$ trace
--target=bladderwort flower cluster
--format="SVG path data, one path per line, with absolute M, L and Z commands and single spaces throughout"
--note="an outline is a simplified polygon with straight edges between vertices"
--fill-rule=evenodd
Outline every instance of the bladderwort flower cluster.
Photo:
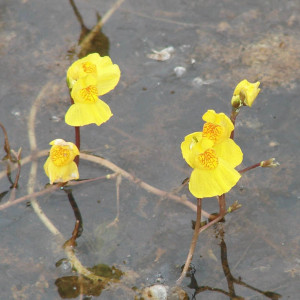
M 227 116 L 223 113 L 217 113 L 213 110 L 208 110 L 203 116 L 204 124 L 202 132 L 195 132 L 187 135 L 181 145 L 181 148 L 183 157 L 193 170 L 190 177 L 189 184 L 190 193 L 197 198 L 211 197 L 221 195 L 228 192 L 237 183 L 241 176 L 234 168 L 242 162 L 243 154 L 240 147 L 229 137 L 234 128 L 233 124 Z
M 79 127 L 94 123 L 99 126 L 110 119 L 113 114 L 112 113 L 109 106 L 98 97 L 107 93 L 115 88 L 119 81 L 121 72 L 117 64 L 113 64 L 109 56 L 102 57 L 96 52 L 74 62 L 67 71 L 67 82 L 72 100 L 72 103 L 65 115 L 65 120 L 66 124 L 73 126 L 79 131 Z M 45 173 L 49 178 L 50 184 L 67 181 L 79 178 L 78 166 L 74 161 L 75 157 L 80 155 L 79 148 L 79 143 L 76 138 L 76 144 L 59 139 L 55 139 L 50 143 L 51 147 L 49 156 L 44 166 Z
M 223 113 L 217 113 L 213 110 L 209 110 L 204 114 L 202 118 L 205 122 L 201 132 L 195 132 L 187 135 L 181 145 L 182 155 L 185 160 L 192 169 L 191 175 L 189 179 L 189 190 L 192 195 L 197 198 L 197 216 L 194 233 L 187 258 L 180 277 L 177 281 L 179 285 L 186 274 L 194 252 L 198 236 L 200 232 L 219 221 L 224 217 L 227 212 L 232 212 L 241 206 L 236 202 L 226 210 L 225 194 L 231 190 L 237 183 L 241 177 L 241 174 L 256 167 L 276 167 L 278 164 L 274 158 L 258 163 L 238 172 L 235 168 L 241 164 L 243 159 L 243 153 L 239 146 L 234 142 L 234 130 L 236 118 L 242 106 L 246 106 L 251 107 L 260 92 L 260 82 L 251 83 L 246 80 L 242 80 L 236 87 L 233 93 L 231 103 L 232 109 L 230 118 Z M 202 198 L 214 197 L 215 195 L 218 199 L 220 211 L 218 215 L 212 219 L 205 225 L 201 227 L 201 212 Z
M 234 127 L 232 120 L 223 113 L 217 113 L 213 110 L 209 110 L 203 116 L 204 123 L 202 132 L 195 132 L 187 135 L 181 145 L 181 148 L 183 157 L 193 170 L 189 180 L 189 189 L 192 195 L 198 198 L 202 198 L 220 196 L 230 191 L 237 183 L 241 177 L 240 173 L 234 169 L 243 161 L 243 154 L 240 148 L 231 137 Z M 233 110 L 236 111 L 242 106 L 247 106 L 251 107 L 260 91 L 259 87 L 260 82 L 253 83 L 243 80 L 235 88 L 231 102 Z

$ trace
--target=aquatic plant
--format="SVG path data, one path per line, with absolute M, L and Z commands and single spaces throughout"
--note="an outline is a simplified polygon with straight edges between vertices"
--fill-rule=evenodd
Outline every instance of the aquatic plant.
M 67 83 L 71 93 L 72 103 L 65 116 L 65 122 L 71 126 L 82 126 L 94 123 L 99 126 L 108 120 L 109 120 L 112 115 L 111 111 L 108 105 L 97 97 L 107 93 L 115 88 L 120 78 L 120 70 L 118 65 L 112 63 L 111 59 L 108 56 L 102 57 L 96 52 L 74 62 L 69 68 L 67 72 Z
M 78 167 L 74 161 L 75 157 L 80 154 L 78 149 L 76 145 L 70 142 L 66 142 L 62 139 L 56 139 L 50 142 L 51 147 L 49 156 L 44 165 L 44 169 L 46 174 L 49 178 L 51 184 L 61 182 L 67 182 L 70 180 L 78 179 L 79 177 Z
M 186 274 L 191 262 L 199 234 L 210 226 L 218 222 L 228 213 L 232 212 L 241 207 L 237 202 L 236 202 L 226 210 L 225 194 L 231 190 L 239 180 L 242 173 L 258 167 L 275 167 L 279 165 L 274 158 L 255 164 L 240 171 L 234 169 L 242 162 L 243 156 L 242 150 L 234 141 L 234 132 L 235 120 L 239 113 L 241 107 L 246 106 L 251 107 L 260 91 L 260 82 L 251 83 L 244 79 L 235 88 L 231 102 L 232 109 L 230 119 L 223 113 L 218 114 L 213 110 L 208 110 L 203 116 L 204 123 L 202 132 L 195 132 L 186 136 L 181 145 L 182 156 L 193 170 L 188 180 L 190 193 L 197 198 L 197 217 L 193 236 L 187 258 L 180 276 L 177 281 L 177 285 L 181 283 Z M 219 215 L 210 217 L 210 222 L 201 226 L 202 198 L 212 197 L 217 196 L 219 205 Z
M 225 215 L 236 210 L 242 205 L 235 201 L 230 207 L 226 207 L 225 196 L 237 183 L 243 173 L 257 167 L 275 167 L 279 165 L 274 158 L 259 162 L 240 171 L 235 170 L 243 161 L 243 152 L 234 140 L 235 121 L 241 107 L 247 106 L 251 107 L 260 91 L 259 82 L 250 83 L 246 80 L 241 81 L 235 88 L 232 99 L 232 110 L 230 118 L 224 113 L 217 113 L 213 110 L 208 110 L 202 117 L 204 124 L 201 131 L 197 131 L 187 135 L 181 145 L 182 157 L 192 169 L 191 176 L 183 184 L 188 183 L 191 194 L 198 199 L 196 205 L 183 196 L 157 189 L 105 159 L 91 154 L 80 153 L 80 126 L 94 123 L 98 126 L 110 119 L 112 114 L 108 105 L 98 98 L 115 88 L 120 78 L 120 71 L 118 66 L 112 63 L 110 57 L 102 57 L 98 54 L 94 53 L 74 62 L 67 71 L 67 82 L 72 100 L 71 105 L 65 116 L 66 123 L 75 127 L 75 144 L 59 139 L 53 140 L 50 144 L 52 149 L 38 152 L 35 139 L 34 124 L 35 115 L 42 96 L 38 96 L 32 107 L 29 118 L 28 129 L 31 151 L 38 157 L 49 155 L 44 165 L 44 170 L 49 179 L 52 186 L 37 192 L 33 188 L 36 175 L 37 163 L 31 156 L 22 159 L 22 165 L 33 160 L 28 185 L 28 195 L 15 199 L 15 193 L 21 169 L 21 148 L 17 153 L 10 148 L 5 127 L 0 123 L 5 136 L 5 144 L 6 158 L 13 164 L 17 164 L 18 173 L 13 183 L 9 201 L 0 205 L 0 210 L 29 199 L 32 207 L 43 223 L 59 240 L 73 269 L 81 276 L 88 279 L 85 283 L 86 288 L 96 287 L 94 294 L 98 294 L 110 282 L 119 282 L 120 277 L 127 274 L 121 272 L 118 277 L 108 276 L 92 268 L 87 268 L 82 265 L 75 252 L 76 240 L 82 232 L 82 219 L 71 190 L 65 187 L 103 179 L 116 179 L 117 216 L 110 226 L 117 224 L 119 216 L 119 188 L 122 177 L 127 179 L 138 186 L 162 198 L 168 198 L 187 206 L 197 212 L 195 227 L 188 255 L 180 277 L 176 282 L 179 286 L 186 274 L 193 256 L 199 234 L 214 224 L 222 220 Z M 67 194 L 76 219 L 71 238 L 66 241 L 61 233 L 43 212 L 37 201 L 36 197 L 52 192 L 61 188 Z M 78 163 L 79 154 L 82 159 L 93 162 L 112 170 L 112 174 L 80 181 L 74 181 L 79 178 Z M 202 209 L 202 198 L 217 197 L 219 205 L 219 211 L 217 215 L 208 213 Z M 78 283 L 78 278 L 75 276 L 66 280 L 72 283 Z M 47 84 L 41 91 L 41 95 L 45 94 L 51 84 Z M 201 216 L 207 217 L 207 221 L 201 222 Z M 112 275 L 116 270 L 112 268 Z
M 219 196 L 227 192 L 237 183 L 241 176 L 234 168 L 242 162 L 243 154 L 240 147 L 229 137 L 234 127 L 231 121 L 224 113 L 217 114 L 212 110 L 208 110 L 203 116 L 203 120 L 208 121 L 204 124 L 202 132 L 197 132 L 187 135 L 181 145 L 181 148 L 183 157 L 193 170 L 189 180 L 189 187 L 190 191 L 195 197 L 200 198 Z

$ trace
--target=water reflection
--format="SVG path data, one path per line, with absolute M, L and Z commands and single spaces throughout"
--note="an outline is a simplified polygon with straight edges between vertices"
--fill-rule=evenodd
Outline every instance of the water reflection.
M 104 264 L 99 264 L 88 270 L 99 276 L 106 278 L 108 280 L 98 281 L 93 281 L 89 279 L 79 275 L 71 276 L 67 276 L 59 278 L 55 281 L 55 285 L 57 286 L 58 292 L 61 298 L 66 299 L 75 298 L 80 295 L 93 296 L 100 296 L 102 290 L 106 287 L 108 283 L 112 281 L 116 282 L 122 277 L 123 273 L 122 271 L 114 267 L 110 267 Z
M 106 56 L 109 55 L 109 47 L 110 45 L 108 37 L 102 32 L 101 16 L 97 12 L 96 14 L 97 20 L 97 24 L 91 29 L 87 28 L 84 23 L 83 19 L 74 1 L 73 0 L 69 0 L 70 4 L 73 9 L 75 15 L 81 27 L 81 32 L 79 37 L 78 44 L 80 48 L 78 55 L 79 59 L 91 53 L 98 53 L 102 56 Z M 75 54 L 74 50 L 71 51 L 71 53 Z
M 73 196 L 72 191 L 73 190 L 64 188 L 63 190 L 67 193 L 69 202 L 71 206 L 74 213 L 75 219 L 76 219 L 74 229 L 72 233 L 72 237 L 64 244 L 64 247 L 71 246 L 69 247 L 74 247 L 76 244 L 76 239 L 81 236 L 81 235 L 83 231 L 83 225 L 81 213 L 77 204 L 74 197 Z
M 80 295 L 95 296 L 99 296 L 108 283 L 113 282 L 118 282 L 123 275 L 122 271 L 113 266 L 111 267 L 105 264 L 98 264 L 91 268 L 87 268 L 87 270 L 94 274 L 99 276 L 103 280 L 93 280 L 92 278 L 88 278 L 81 275 L 66 276 L 56 279 L 55 284 L 57 286 L 58 292 L 61 298 L 66 299 L 75 298 Z M 67 195 L 71 207 L 74 213 L 75 220 L 75 225 L 72 234 L 71 238 L 64 243 L 64 248 L 70 247 L 73 250 L 76 246 L 76 239 L 82 235 L 83 229 L 83 223 L 81 213 L 78 206 L 72 193 L 72 189 L 63 188 Z M 56 264 L 57 267 L 68 265 L 68 259 L 60 259 Z
M 192 299 L 196 299 L 196 295 L 197 295 L 205 291 L 209 291 L 222 294 L 227 296 L 231 299 L 245 299 L 241 296 L 237 295 L 235 289 L 235 285 L 239 285 L 254 291 L 270 299 L 276 300 L 282 297 L 280 295 L 270 291 L 263 291 L 259 289 L 248 284 L 239 277 L 237 278 L 232 275 L 228 261 L 227 254 L 227 248 L 224 237 L 225 237 L 225 233 L 223 229 L 223 225 L 218 222 L 217 237 L 220 241 L 220 255 L 222 266 L 223 271 L 227 282 L 228 291 L 219 288 L 215 288 L 210 286 L 199 286 L 195 277 L 196 270 L 191 266 L 187 275 L 191 279 L 190 284 L 187 286 L 195 291 L 193 294 Z

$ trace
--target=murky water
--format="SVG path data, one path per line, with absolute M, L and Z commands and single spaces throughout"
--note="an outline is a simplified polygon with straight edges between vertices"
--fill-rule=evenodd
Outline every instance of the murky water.
M 38 150 L 49 149 L 48 143 L 56 138 L 74 141 L 74 129 L 64 124 L 64 115 L 69 106 L 69 96 L 65 81 L 65 73 L 70 64 L 77 58 L 96 51 L 103 55 L 109 54 L 122 71 L 121 80 L 114 91 L 102 97 L 110 105 L 114 117 L 101 127 L 93 125 L 82 128 L 82 149 L 105 158 L 150 185 L 165 191 L 173 191 L 191 172 L 181 156 L 180 145 L 185 135 L 202 129 L 202 114 L 208 109 L 230 113 L 230 101 L 234 87 L 240 80 L 261 81 L 261 93 L 251 109 L 244 108 L 237 119 L 236 140 L 244 152 L 243 168 L 270 157 L 276 157 L 281 164 L 277 169 L 256 169 L 245 174 L 238 184 L 227 196 L 228 206 L 238 199 L 243 208 L 225 217 L 226 221 L 200 235 L 190 271 L 181 286 L 190 299 L 227 299 L 234 296 L 252 299 L 297 299 L 299 292 L 300 261 L 299 250 L 299 165 L 298 161 L 300 145 L 299 123 L 300 65 L 300 1 L 150 1 L 143 3 L 134 0 L 114 1 L 74 1 L 1 0 L 0 5 L 0 122 L 6 127 L 11 147 L 16 151 L 22 146 L 22 157 L 26 158 L 31 152 L 28 125 L 33 106 L 39 101 L 34 124 Z M 80 210 L 83 222 L 83 233 L 77 240 L 75 252 L 82 264 L 100 276 L 112 278 L 110 283 L 94 284 L 71 269 L 61 244 L 41 222 L 31 207 L 24 202 L 1 211 L 0 279 L 1 299 L 134 299 L 144 287 L 157 283 L 173 288 L 185 261 L 192 235 L 191 221 L 197 217 L 191 208 L 170 199 L 164 199 L 123 178 L 118 187 L 115 180 L 102 180 L 72 187 L 72 194 Z M 67 195 L 64 191 L 55 191 L 37 199 L 44 212 L 67 240 L 72 236 L 75 220 Z M 80 162 L 81 179 L 107 175 L 112 171 L 82 158 Z M 28 177 L 32 170 L 30 162 L 23 165 L 15 199 L 28 194 Z M 34 184 L 35 191 L 42 190 L 48 181 L 42 169 L 45 159 L 45 156 L 38 158 L 37 176 Z M 175 49 L 167 61 L 154 61 L 147 55 L 171 46 Z M 0 204 L 6 203 L 10 196 L 10 181 L 2 175 L 0 183 L 2 199 Z M 88 45 L 79 45 L 102 17 L 104 24 Z M 217 199 L 205 199 L 203 205 L 208 212 L 218 212 Z M 112 223 L 117 215 L 117 191 L 119 186 L 120 213 L 118 223 Z M 178 195 L 185 194 L 191 202 L 196 203 L 185 187 Z M 176 76 L 175 67 L 182 67 L 187 71 L 181 76 Z M 5 172 L 7 166 L 3 161 L 1 171 Z M 6 156 L 1 145 L 0 157 Z

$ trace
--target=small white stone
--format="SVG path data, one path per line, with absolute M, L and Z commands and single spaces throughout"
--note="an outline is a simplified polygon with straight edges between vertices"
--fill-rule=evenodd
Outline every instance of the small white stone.
M 181 77 L 186 73 L 186 68 L 181 66 L 178 66 L 174 68 L 174 71 L 176 75 L 176 77 L 180 78 Z
M 144 288 L 142 295 L 143 299 L 148 300 L 166 300 L 167 298 L 168 287 L 165 286 L 161 284 L 157 284 L 152 286 Z

